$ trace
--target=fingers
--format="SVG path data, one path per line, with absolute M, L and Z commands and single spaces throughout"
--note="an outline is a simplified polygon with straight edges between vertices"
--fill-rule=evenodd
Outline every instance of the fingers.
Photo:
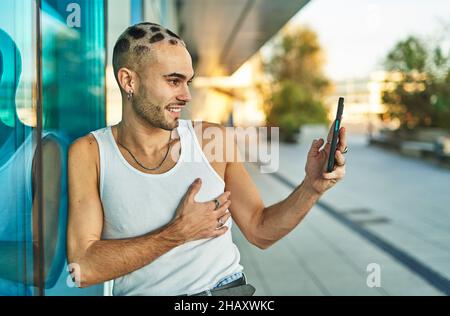
M 231 215 L 232 214 L 228 211 L 228 207 L 232 204 L 230 200 L 226 200 L 220 208 L 214 211 L 213 210 L 214 226 L 215 224 L 214 229 L 212 233 L 212 237 L 217 237 L 222 235 L 227 232 L 228 228 L 228 227 L 224 225 Z
M 218 218 L 218 222 L 220 226 L 216 227 L 218 228 L 222 227 L 228 220 L 231 216 L 231 213 L 230 212 L 226 212 L 225 215 L 222 216 Z M 219 221 L 221 221 L 221 225 L 220 223 Z
M 222 221 L 222 223 L 226 223 L 226 222 L 231 216 L 231 212 L 227 211 L 226 211 L 224 215 L 218 218 L 220 219 L 217 219 Z
M 330 127 L 329 132 L 327 136 L 327 142 L 331 142 L 333 134 L 333 131 L 335 126 L 336 120 L 334 120 Z
M 227 210 L 231 204 L 231 200 L 228 200 L 216 210 L 212 211 L 215 213 L 215 217 L 218 219 L 223 216 L 227 213 Z
M 342 166 L 344 165 L 346 161 L 345 157 L 340 150 L 336 150 L 335 157 L 335 164 L 338 166 Z
M 223 206 L 224 203 L 229 200 L 231 193 L 230 191 L 226 191 L 217 197 L 218 200 L 220 205 Z M 207 203 L 208 207 L 213 210 L 216 208 L 216 204 L 214 200 L 210 201 L 204 203 Z
M 322 150 L 328 155 L 329 151 L 330 153 L 331 142 L 333 134 L 333 132 L 336 120 L 333 120 L 333 122 L 330 127 L 326 140 L 326 144 L 324 148 Z M 322 140 L 323 139 L 319 139 L 321 140 L 321 146 L 323 145 Z M 325 142 L 324 140 L 323 142 Z
M 313 157 L 317 155 L 319 152 L 319 151 L 323 144 L 323 139 L 314 139 L 310 149 L 308 155 Z
M 345 167 L 345 158 L 343 154 L 338 150 L 337 150 L 335 155 L 336 163 L 335 168 L 332 172 L 328 173 L 323 173 L 323 178 L 329 180 L 341 180 L 345 175 L 346 170 Z
M 339 143 L 337 148 L 342 152 L 345 148 L 347 145 L 346 131 L 344 127 L 342 127 L 339 132 Z
M 336 120 L 334 120 L 329 130 L 329 132 L 327 136 L 327 142 L 331 142 L 332 140 L 333 133 L 335 126 Z M 341 142 L 343 137 L 345 141 L 345 145 L 347 145 L 345 138 L 345 129 L 344 127 L 340 127 L 339 133 L 338 137 Z M 341 123 L 342 125 L 343 116 L 341 116 Z M 344 147 L 342 149 L 346 147 L 344 145 Z
M 224 234 L 228 231 L 228 226 L 225 226 L 225 225 L 217 229 L 216 228 L 212 234 L 212 237 L 218 237 Z
M 190 186 L 188 190 L 186 195 L 189 201 L 193 202 L 194 200 L 195 195 L 200 191 L 202 180 L 201 182 L 201 178 L 197 178 Z
M 344 167 L 337 167 L 335 170 L 329 173 L 325 173 L 323 174 L 323 178 L 327 180 L 340 180 L 344 177 L 345 173 L 345 169 L 343 170 Z

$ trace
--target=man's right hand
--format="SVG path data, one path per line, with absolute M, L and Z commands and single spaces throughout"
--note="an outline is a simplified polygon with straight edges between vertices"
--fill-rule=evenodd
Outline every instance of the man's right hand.
M 225 223 L 232 214 L 227 210 L 231 204 L 230 198 L 230 192 L 224 192 L 217 198 L 220 203 L 220 207 L 215 211 L 216 206 L 214 200 L 206 202 L 196 202 L 194 198 L 201 188 L 201 179 L 199 178 L 192 183 L 179 205 L 173 222 L 173 226 L 175 235 L 174 237 L 185 242 L 201 239 L 216 237 L 223 235 L 228 229 L 226 225 L 221 226 L 220 222 Z

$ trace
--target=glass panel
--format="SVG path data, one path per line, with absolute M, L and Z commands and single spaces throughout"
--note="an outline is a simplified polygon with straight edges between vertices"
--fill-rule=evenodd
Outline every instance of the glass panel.
M 137 23 L 142 22 L 143 16 L 143 0 L 131 0 L 131 20 L 132 24 L 136 24 Z
M 42 1 L 41 23 L 42 27 L 42 51 L 36 57 L 36 2 L 27 0 L 2 0 L 0 14 L 0 216 L 0 295 L 31 295 L 40 293 L 33 283 L 39 269 L 43 269 L 47 295 L 102 295 L 104 286 L 100 285 L 85 289 L 78 289 L 71 283 L 66 270 L 66 225 L 67 215 L 66 160 L 68 145 L 75 139 L 105 125 L 105 79 L 104 0 L 69 1 L 57 0 Z M 42 56 L 43 132 L 38 136 L 42 141 L 42 179 L 36 177 L 37 146 L 36 129 L 38 116 L 36 110 L 36 60 Z M 42 204 L 44 221 L 38 227 L 37 216 L 38 201 Z M 37 264 L 39 250 L 43 251 L 43 261 L 41 265 Z M 43 240 L 39 243 L 38 230 L 43 229 Z M 42 184 L 42 197 L 36 193 L 39 184 Z
M 33 295 L 33 245 L 32 214 L 35 210 L 33 201 L 33 197 L 35 192 L 32 179 L 32 168 L 35 157 L 36 142 L 32 135 L 36 124 L 36 110 L 33 104 L 33 88 L 36 81 L 35 68 L 35 49 L 34 16 L 35 12 L 29 0 L 2 0 L 0 14 L 0 220 L 0 295 Z
M 45 220 L 44 239 L 48 238 L 46 245 L 46 267 L 49 271 L 46 281 L 46 295 L 103 295 L 103 286 L 99 285 L 83 289 L 76 288 L 68 276 L 65 247 L 67 213 L 67 179 L 66 160 L 68 145 L 77 138 L 97 129 L 105 126 L 105 45 L 104 22 L 104 0 L 43 0 L 42 5 L 42 42 L 43 120 L 44 134 L 43 147 L 44 207 L 48 220 Z M 52 236 L 59 236 L 56 245 L 51 243 Z

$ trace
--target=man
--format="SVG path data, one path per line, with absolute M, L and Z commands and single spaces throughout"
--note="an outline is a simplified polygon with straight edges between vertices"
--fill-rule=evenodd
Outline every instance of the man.
M 308 154 L 305 180 L 286 199 L 268 207 L 264 206 L 255 186 L 243 165 L 234 155 L 232 160 L 214 159 L 203 150 L 207 143 L 202 135 L 207 129 L 216 128 L 225 133 L 225 128 L 205 121 L 197 131 L 190 120 L 179 120 L 180 111 L 191 99 L 189 85 L 194 75 L 191 58 L 183 42 L 176 34 L 154 23 L 141 23 L 127 29 L 119 38 L 114 48 L 113 59 L 114 72 L 122 94 L 122 121 L 117 125 L 95 131 L 73 143 L 69 151 L 69 199 L 68 258 L 79 286 L 83 287 L 114 279 L 114 295 L 125 295 L 242 295 L 249 294 L 238 249 L 232 242 L 230 228 L 233 220 L 251 243 L 262 249 L 267 248 L 295 228 L 323 193 L 344 177 L 346 160 L 341 152 L 346 148 L 345 131 L 341 128 L 334 172 L 324 174 L 329 144 L 322 151 L 323 139 L 314 141 Z M 199 157 L 194 163 L 189 155 Z

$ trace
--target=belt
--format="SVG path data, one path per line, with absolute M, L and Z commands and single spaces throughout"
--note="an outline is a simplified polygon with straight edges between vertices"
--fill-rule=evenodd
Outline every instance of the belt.
M 244 274 L 242 277 L 220 287 L 209 290 L 206 290 L 195 294 L 188 295 L 190 296 L 251 296 L 255 293 L 255 289 L 251 284 L 247 284 Z M 187 293 L 179 296 L 188 296 Z

